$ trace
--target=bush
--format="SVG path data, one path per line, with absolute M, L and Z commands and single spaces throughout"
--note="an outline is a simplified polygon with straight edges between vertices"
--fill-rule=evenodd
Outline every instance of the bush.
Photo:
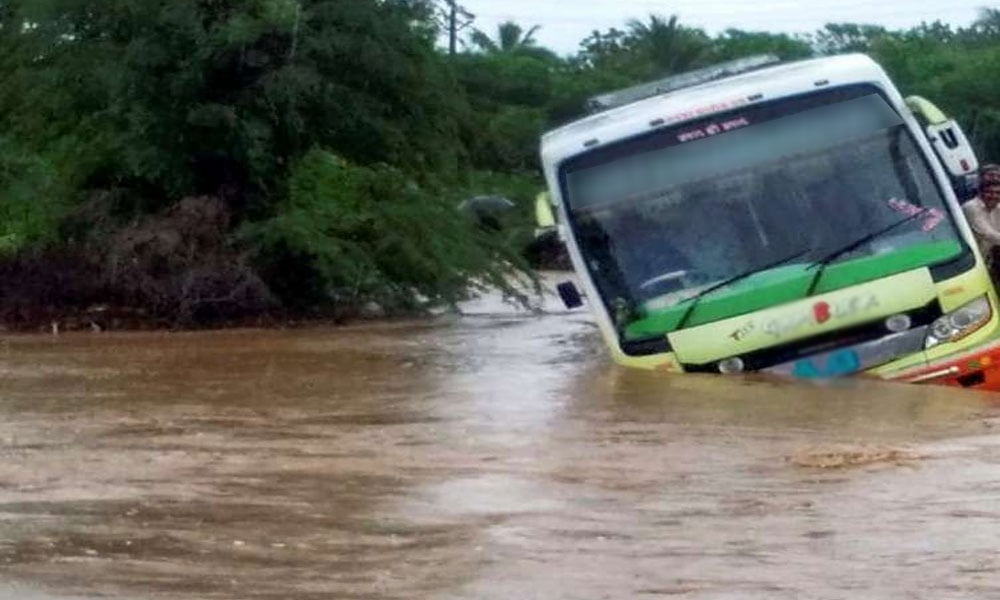
M 185 327 L 215 325 L 263 316 L 276 306 L 268 290 L 244 257 L 227 240 L 229 216 L 224 204 L 215 197 L 189 197 L 159 213 L 122 225 L 110 217 L 110 198 L 99 196 L 70 216 L 71 229 L 89 232 L 70 241 L 46 248 L 24 248 L 0 259 L 0 320 L 10 328 L 34 328 L 54 320 L 70 328 L 91 323 L 102 328 L 114 327 L 113 322 L 127 321 L 134 325 Z
M 142 307 L 156 320 L 182 326 L 207 325 L 262 315 L 275 306 L 268 289 L 242 255 L 228 242 L 229 214 L 223 202 L 214 197 L 191 197 L 182 200 L 162 213 L 144 218 L 117 231 L 103 239 L 92 239 L 91 246 L 100 262 L 102 279 L 109 296 L 122 306 Z
M 56 240 L 59 232 L 59 224 L 65 213 L 67 205 L 67 192 L 51 163 L 40 156 L 31 153 L 9 138 L 0 137 L 0 254 L 11 254 L 28 247 L 37 247 Z
M 385 165 L 357 166 L 325 151 L 313 150 L 292 168 L 287 202 L 272 219 L 244 226 L 239 237 L 255 248 L 255 256 L 264 278 L 283 305 L 299 311 L 349 313 L 373 301 L 389 312 L 407 311 L 421 308 L 433 303 L 453 303 L 465 297 L 470 280 L 474 287 L 494 286 L 515 294 L 509 283 L 524 267 L 524 261 L 496 234 L 478 229 L 457 210 L 457 200 L 432 185 L 419 186 L 398 169 Z

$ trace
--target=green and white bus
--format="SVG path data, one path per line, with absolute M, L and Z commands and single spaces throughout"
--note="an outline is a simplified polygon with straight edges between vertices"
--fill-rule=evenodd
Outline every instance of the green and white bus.
M 582 291 L 571 282 L 559 286 L 564 302 L 575 308 L 585 296 L 614 359 L 625 366 L 685 373 L 768 373 L 801 377 L 827 377 L 861 374 L 896 380 L 1000 389 L 1000 321 L 997 314 L 997 296 L 959 203 L 975 195 L 976 157 L 960 128 L 925 98 L 903 98 L 881 67 L 864 55 L 849 55 L 782 64 L 767 56 L 746 59 L 594 98 L 592 115 L 545 134 L 541 150 L 548 191 L 538 205 L 539 225 L 555 227 L 569 251 Z

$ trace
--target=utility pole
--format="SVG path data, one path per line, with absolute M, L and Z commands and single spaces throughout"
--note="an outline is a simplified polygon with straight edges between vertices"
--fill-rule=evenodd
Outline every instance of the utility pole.
M 441 10 L 442 14 L 439 22 L 447 32 L 449 55 L 454 56 L 457 52 L 458 34 L 474 22 L 475 16 L 464 8 L 458 4 L 458 0 L 443 0 L 444 5 Z
M 457 50 L 457 18 L 458 8 L 456 0 L 447 0 L 449 14 L 448 15 L 449 47 L 449 55 L 454 56 Z

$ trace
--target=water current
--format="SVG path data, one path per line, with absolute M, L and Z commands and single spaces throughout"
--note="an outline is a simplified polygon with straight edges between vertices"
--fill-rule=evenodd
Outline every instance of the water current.
M 1000 598 L 1000 395 L 852 380 L 815 384 L 631 372 L 612 366 L 586 313 L 566 313 L 550 302 L 544 314 L 523 313 L 488 298 L 465 306 L 463 315 L 428 320 L 293 330 L 8 336 L 0 345 L 0 598 L 313 599 L 923 598 Z

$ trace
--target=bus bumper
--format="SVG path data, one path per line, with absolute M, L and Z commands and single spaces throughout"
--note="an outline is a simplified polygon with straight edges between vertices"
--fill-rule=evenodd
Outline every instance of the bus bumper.
M 1000 391 L 1000 340 L 995 340 L 968 351 L 947 357 L 921 368 L 890 376 L 890 379 L 910 383 L 922 383 L 955 387 L 970 388 L 988 391 Z

